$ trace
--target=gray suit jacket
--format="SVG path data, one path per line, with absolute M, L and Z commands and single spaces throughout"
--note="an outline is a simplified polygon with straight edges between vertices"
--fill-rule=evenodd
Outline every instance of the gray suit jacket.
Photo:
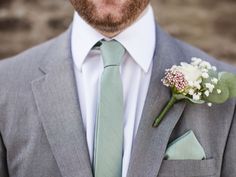
M 0 177 L 92 177 L 92 173 L 81 115 L 72 63 L 70 40 L 71 27 L 66 32 L 58 37 L 14 57 L 0 62 Z M 182 102 L 177 103 L 164 119 L 158 128 L 151 128 L 154 119 L 170 97 L 170 92 L 161 82 L 165 69 L 182 61 L 189 62 L 191 57 L 199 57 L 209 61 L 220 69 L 235 72 L 234 68 L 219 62 L 199 50 L 169 36 L 157 24 L 156 29 L 156 48 L 153 60 L 153 69 L 151 79 L 139 128 L 134 141 L 127 177 L 207 177 L 236 177 L 236 133 L 235 100 L 232 99 L 221 105 L 215 105 L 211 108 L 205 105 L 198 105 Z M 207 160 L 162 160 L 168 143 L 181 135 L 189 129 L 193 130 L 197 138 L 206 152 Z

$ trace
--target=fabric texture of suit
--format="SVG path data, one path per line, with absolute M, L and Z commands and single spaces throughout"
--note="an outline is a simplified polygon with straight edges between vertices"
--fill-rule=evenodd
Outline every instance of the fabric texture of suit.
M 0 62 L 0 177 L 93 177 L 91 167 L 79 104 L 73 68 L 70 44 L 71 26 L 65 33 L 45 43 L 24 52 L 16 56 Z M 134 141 L 127 177 L 189 177 L 193 176 L 204 177 L 236 177 L 236 132 L 235 99 L 229 100 L 223 104 L 211 107 L 182 102 L 176 103 L 157 129 L 152 127 L 153 121 L 170 97 L 170 91 L 161 82 L 165 69 L 183 61 L 190 62 L 191 57 L 198 57 L 208 61 L 213 65 L 217 66 L 218 70 L 224 70 L 236 73 L 236 69 L 228 65 L 221 63 L 199 50 L 169 36 L 156 24 L 156 48 L 153 60 L 153 67 L 151 79 L 138 131 Z M 189 129 L 192 129 L 207 155 L 205 160 L 163 160 L 168 143 L 180 136 Z

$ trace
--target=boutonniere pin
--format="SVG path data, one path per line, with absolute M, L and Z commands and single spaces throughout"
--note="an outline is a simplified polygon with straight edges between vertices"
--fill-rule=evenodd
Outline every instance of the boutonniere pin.
M 165 75 L 161 82 L 166 86 L 170 87 L 172 94 L 171 98 L 161 112 L 155 119 L 154 124 L 153 122 L 153 127 L 157 127 L 160 123 L 167 113 L 175 103 L 181 100 L 186 100 L 198 104 L 202 104 L 206 103 L 208 106 L 212 106 L 212 104 L 218 104 L 223 103 L 229 99 L 236 96 L 236 75 L 232 73 L 226 72 L 217 72 L 217 68 L 209 63 L 199 58 L 192 58 L 190 64 L 182 62 L 179 66 L 173 65 L 170 69 L 166 69 Z

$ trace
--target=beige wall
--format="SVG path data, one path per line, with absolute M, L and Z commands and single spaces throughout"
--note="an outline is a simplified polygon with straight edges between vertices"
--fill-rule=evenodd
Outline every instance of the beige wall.
M 202 49 L 218 58 L 222 59 L 228 62 L 236 64 L 236 0 L 153 0 L 152 2 L 158 22 L 170 33 L 174 36 L 190 43 Z M 70 23 L 72 19 L 73 9 L 67 0 L 0 0 L 0 58 L 8 57 L 39 43 L 44 41 L 64 31 Z

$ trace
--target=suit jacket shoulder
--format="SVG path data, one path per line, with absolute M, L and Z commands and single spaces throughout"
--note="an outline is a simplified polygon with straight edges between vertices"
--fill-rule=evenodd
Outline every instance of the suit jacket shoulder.
M 55 58 L 60 57 L 68 57 L 69 52 L 61 54 L 59 50 L 65 47 L 67 48 L 70 47 L 68 37 L 69 39 L 69 35 L 70 31 L 69 28 L 67 31 L 56 37 L 50 40 L 38 45 L 31 48 L 15 56 L 1 60 L 0 63 L 0 86 L 1 84 L 0 92 L 7 92 L 12 89 L 18 89 L 24 86 L 35 78 L 41 75 L 42 71 L 40 71 L 40 66 L 44 66 L 51 61 L 53 62 Z
M 2 82 L 6 84 L 12 81 L 13 81 L 15 85 L 18 81 L 21 82 L 25 82 L 23 81 L 28 79 L 26 78 L 32 77 L 32 73 L 34 75 L 35 72 L 39 65 L 42 61 L 45 56 L 50 49 L 53 44 L 58 37 L 51 40 L 36 46 L 25 51 L 15 56 L 9 58 L 3 59 L 0 62 L 0 80 L 1 84 Z M 7 78 L 8 82 L 5 82 Z
M 24 98 L 32 97 L 31 82 L 36 79 L 44 75 L 44 69 L 49 65 L 56 65 L 55 60 L 61 60 L 70 57 L 70 50 L 67 48 L 70 48 L 69 38 L 70 36 L 70 29 L 69 29 L 57 37 L 38 45 L 31 48 L 15 56 L 1 60 L 0 63 L 0 116 L 0 133 L 3 128 L 1 128 L 4 123 L 7 123 L 4 119 L 9 112 L 13 113 L 14 105 L 16 108 L 18 104 L 23 104 Z

